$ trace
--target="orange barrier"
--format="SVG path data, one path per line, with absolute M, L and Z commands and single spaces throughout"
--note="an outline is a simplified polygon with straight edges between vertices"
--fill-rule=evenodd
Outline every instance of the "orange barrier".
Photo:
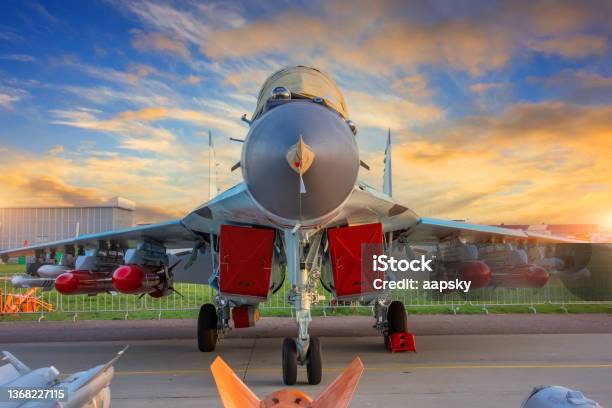
M 49 312 L 53 311 L 53 306 L 51 303 L 44 301 L 36 296 L 40 288 L 32 288 L 23 294 L 19 294 L 7 293 L 5 296 L 0 289 L 0 315 L 5 314 L 27 313 L 38 312 L 42 310 Z

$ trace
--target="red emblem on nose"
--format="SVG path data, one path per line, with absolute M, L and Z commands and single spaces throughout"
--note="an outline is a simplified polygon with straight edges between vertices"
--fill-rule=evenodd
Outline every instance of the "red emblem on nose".
M 307 172 L 315 159 L 315 155 L 313 151 L 304 141 L 302 136 L 300 135 L 298 142 L 288 150 L 286 158 L 290 167 L 292 166 L 293 170 L 302 175 Z

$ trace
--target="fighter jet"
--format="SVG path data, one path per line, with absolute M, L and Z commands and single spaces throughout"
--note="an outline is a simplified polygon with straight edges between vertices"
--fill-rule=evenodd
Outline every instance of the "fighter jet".
M 245 139 L 232 139 L 242 144 L 241 156 L 230 171 L 241 170 L 243 181 L 218 195 L 212 169 L 209 187 L 211 199 L 179 220 L 84 236 L 0 252 L 4 257 L 33 250 L 37 261 L 27 268 L 50 276 L 44 264 L 54 264 L 55 250 L 61 250 L 73 263 L 61 261 L 69 270 L 55 277 L 54 288 L 64 294 L 89 294 L 115 292 L 160 297 L 173 294 L 175 282 L 208 284 L 218 291 L 213 303 L 202 305 L 197 322 L 197 345 L 201 352 L 213 352 L 220 334 L 229 329 L 253 326 L 258 318 L 258 305 L 280 289 L 287 277 L 290 289 L 286 300 L 295 310 L 297 329 L 295 338 L 285 338 L 282 345 L 283 382 L 289 385 L 296 383 L 298 365 L 306 365 L 309 384 L 319 384 L 322 374 L 322 359 L 319 339 L 310 335 L 311 305 L 324 300 L 317 289 L 319 282 L 335 301 L 351 301 L 372 306 L 376 327 L 392 350 L 413 344 L 409 337 L 404 304 L 391 300 L 388 293 L 373 287 L 374 280 L 385 277 L 385 273 L 369 270 L 367 265 L 374 254 L 399 252 L 409 256 L 417 246 L 432 245 L 441 254 L 435 274 L 441 278 L 470 280 L 472 288 L 481 288 L 496 282 L 510 281 L 515 285 L 540 285 L 548 281 L 548 273 L 542 265 L 563 265 L 568 276 L 586 270 L 590 259 L 590 248 L 585 250 L 578 241 L 520 230 L 420 217 L 408 207 L 393 198 L 391 132 L 387 134 L 382 192 L 357 178 L 360 168 L 369 169 L 369 165 L 361 160 L 356 139 L 358 128 L 351 119 L 342 93 L 332 78 L 318 69 L 304 66 L 296 66 L 280 70 L 269 77 L 261 88 L 253 116 L 241 118 L 248 127 Z M 541 263 L 544 252 L 529 251 L 541 242 L 567 244 L 563 251 L 545 256 L 559 259 Z M 486 262 L 501 258 L 521 261 L 501 269 L 508 279 L 494 280 L 496 270 Z M 475 245 L 487 245 L 485 259 Z M 540 253 L 540 258 L 526 256 L 527 252 Z M 187 248 L 184 253 L 172 251 Z
M 54 366 L 40 368 L 32 370 L 7 351 L 3 351 L 4 358 L 0 360 L 8 363 L 0 367 L 0 386 L 9 394 L 3 395 L 4 401 L 0 403 L 0 407 L 7 408 L 27 407 L 32 408 L 50 408 L 59 406 L 69 408 L 110 407 L 111 394 L 110 386 L 114 373 L 114 364 L 125 351 L 126 347 L 107 363 L 87 370 L 75 373 L 67 377 L 63 378 Z

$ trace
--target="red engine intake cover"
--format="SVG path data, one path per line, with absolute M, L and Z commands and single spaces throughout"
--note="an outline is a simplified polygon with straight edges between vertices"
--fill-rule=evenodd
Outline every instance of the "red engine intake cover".
M 58 276 L 55 281 L 55 289 L 60 293 L 66 295 L 89 294 L 94 294 L 106 292 L 113 290 L 113 286 L 109 275 L 101 273 L 91 273 L 88 271 L 69 271 Z
M 228 295 L 239 295 L 267 299 L 270 289 L 273 249 L 275 234 L 274 230 L 268 229 L 221 225 L 220 232 L 220 266 L 219 283 L 220 293 Z
M 384 273 L 380 271 L 373 271 L 372 264 L 372 256 L 383 254 L 383 243 L 382 224 L 377 223 L 348 227 L 341 227 L 328 229 L 328 235 L 336 297 L 340 298 L 353 297 L 368 293 L 376 292 L 373 283 L 375 279 L 384 278 Z

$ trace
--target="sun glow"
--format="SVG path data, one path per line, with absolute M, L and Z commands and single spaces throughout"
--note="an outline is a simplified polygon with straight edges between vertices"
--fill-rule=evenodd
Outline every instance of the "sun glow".
M 601 226 L 604 231 L 612 231 L 612 212 L 608 212 L 610 213 L 604 215 Z

